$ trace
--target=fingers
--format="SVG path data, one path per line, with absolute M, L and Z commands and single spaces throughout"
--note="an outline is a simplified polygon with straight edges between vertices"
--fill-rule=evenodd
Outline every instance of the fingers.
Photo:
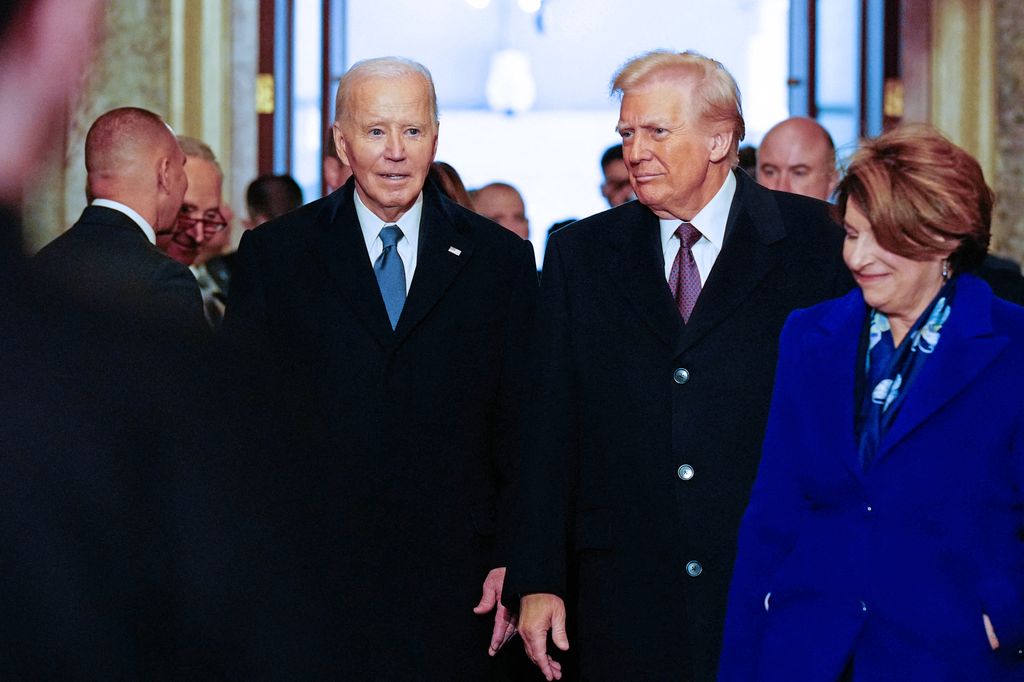
M 515 620 L 510 611 L 499 603 L 495 616 L 494 627 L 492 633 L 492 637 L 488 651 L 490 656 L 494 656 L 517 632 Z
M 485 583 L 484 586 L 480 602 L 473 608 L 473 612 L 480 615 L 490 612 L 498 602 L 499 596 L 497 592 L 496 592 Z
M 556 610 L 552 617 L 552 623 L 551 630 L 552 640 L 556 647 L 563 651 L 569 650 L 569 643 L 566 631 L 566 615 L 564 609 L 560 610 Z
M 990 646 L 993 651 L 998 649 L 1001 646 L 990 619 L 987 614 L 983 614 L 983 622 Z
M 519 628 L 527 655 L 537 666 L 548 681 L 561 679 L 562 673 L 561 664 L 550 656 L 547 651 L 548 634 L 550 629 L 556 646 L 563 651 L 569 646 L 565 630 L 565 610 L 563 600 L 552 594 L 532 594 L 523 597 L 520 603 Z
M 479 615 L 489 612 L 495 605 L 500 603 L 505 573 L 505 567 L 500 567 L 491 570 L 485 578 L 483 584 L 481 601 L 474 607 L 473 612 Z

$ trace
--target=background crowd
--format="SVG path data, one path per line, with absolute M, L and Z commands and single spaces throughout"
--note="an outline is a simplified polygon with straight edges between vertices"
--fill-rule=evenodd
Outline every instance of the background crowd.
M 3 120 L 19 149 L 0 172 L 4 370 L 0 374 L 0 544 L 1 674 L 15 678 L 183 679 L 292 677 L 357 679 L 1012 680 L 1024 675 L 1024 410 L 1011 396 L 1024 371 L 1024 279 L 1018 264 L 988 254 L 994 197 L 976 160 L 929 126 L 900 126 L 862 144 L 844 169 L 828 132 L 810 117 L 779 121 L 742 169 L 744 124 L 740 92 L 726 65 L 695 53 L 658 50 L 631 58 L 612 78 L 621 141 L 599 157 L 606 212 L 533 228 L 515 178 L 467 189 L 455 168 L 435 158 L 439 134 L 437 98 L 429 69 L 406 58 L 358 61 L 340 80 L 323 163 L 327 195 L 307 198 L 289 175 L 262 175 L 249 183 L 243 216 L 226 203 L 217 152 L 201 140 L 176 134 L 159 113 L 132 106 L 113 108 L 92 121 L 84 142 L 87 206 L 77 221 L 29 260 L 22 252 L 19 203 L 94 41 L 91 21 L 68 17 L 58 0 L 18 0 L 0 13 L 0 64 Z M 546 229 L 549 241 L 539 279 L 530 230 Z M 104 3 L 89 1 L 80 16 L 98 16 Z

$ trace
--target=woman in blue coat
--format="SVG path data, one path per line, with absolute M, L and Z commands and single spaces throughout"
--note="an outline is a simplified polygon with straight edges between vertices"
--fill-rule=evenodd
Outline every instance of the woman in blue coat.
M 847 296 L 792 314 L 783 331 L 772 406 L 760 469 L 743 523 L 730 595 L 720 681 L 1024 680 L 1024 309 L 995 298 L 986 284 L 969 274 L 986 254 L 993 198 L 976 160 L 929 127 L 897 128 L 861 146 L 838 189 L 837 210 L 845 225 L 844 259 L 859 287 Z

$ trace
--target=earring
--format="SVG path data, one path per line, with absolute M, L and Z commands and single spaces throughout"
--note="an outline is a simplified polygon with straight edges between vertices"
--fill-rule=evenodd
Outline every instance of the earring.
M 943 281 L 948 281 L 949 277 L 949 270 L 948 259 L 942 261 L 942 277 Z

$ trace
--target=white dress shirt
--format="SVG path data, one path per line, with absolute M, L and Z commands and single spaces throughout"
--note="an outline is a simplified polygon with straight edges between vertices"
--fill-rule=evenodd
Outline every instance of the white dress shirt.
M 412 207 L 398 221 L 386 222 L 377 217 L 361 200 L 358 191 L 354 191 L 355 209 L 372 267 L 383 251 L 383 243 L 379 236 L 382 228 L 389 225 L 397 225 L 404 234 L 395 245 L 404 267 L 406 292 L 408 294 L 414 274 L 417 261 L 418 241 L 423 199 L 422 191 Z
M 729 172 L 722 186 L 712 199 L 689 221 L 703 236 L 693 246 L 691 250 L 698 269 L 703 287 L 721 250 L 724 241 L 726 225 L 736 189 L 736 180 L 732 172 Z M 674 233 L 682 221 L 678 219 L 660 219 L 660 229 L 664 255 L 665 277 L 669 279 L 673 263 L 680 249 L 680 240 Z
M 91 203 L 92 206 L 105 207 L 123 213 L 134 221 L 145 234 L 150 243 L 156 245 L 156 238 L 154 229 L 140 214 L 131 208 L 119 202 L 107 199 L 94 199 Z

